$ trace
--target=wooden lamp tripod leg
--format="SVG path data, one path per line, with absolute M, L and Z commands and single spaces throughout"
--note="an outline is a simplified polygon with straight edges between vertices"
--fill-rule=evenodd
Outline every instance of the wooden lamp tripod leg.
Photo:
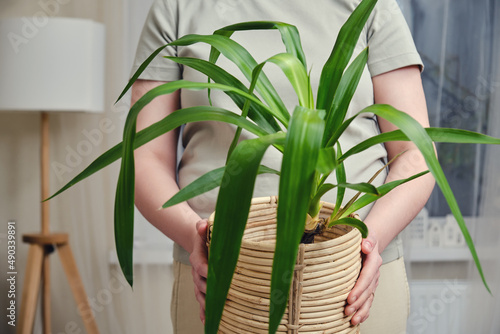
M 24 282 L 21 304 L 20 313 L 17 330 L 17 334 L 31 334 L 32 332 L 38 296 L 39 287 L 41 278 L 44 249 L 42 245 L 36 244 L 31 244 L 29 249 L 28 260 Z
M 56 245 L 65 272 L 75 299 L 80 310 L 90 311 L 87 317 L 80 311 L 88 334 L 98 334 L 99 332 L 89 303 L 72 253 L 68 241 L 68 234 L 50 234 L 49 229 L 49 202 L 42 202 L 41 211 L 42 228 L 40 234 L 23 235 L 23 241 L 30 244 L 26 274 L 23 290 L 17 329 L 17 334 L 32 334 L 38 296 L 41 281 L 42 316 L 43 334 L 51 334 L 50 291 L 50 274 L 49 257 Z M 42 199 L 49 198 L 49 113 L 42 113 L 41 124 L 41 191 Z
M 39 287 L 43 277 L 45 281 L 49 281 L 45 276 L 48 267 L 44 267 L 54 249 L 55 246 L 59 254 L 66 276 L 75 299 L 88 334 L 99 334 L 96 322 L 89 303 L 71 250 L 68 241 L 68 234 L 29 234 L 23 236 L 23 241 L 30 244 L 30 248 L 28 256 L 28 261 L 23 289 L 20 313 L 18 321 L 17 334 L 31 334 L 33 329 L 33 325 L 37 303 L 38 294 L 40 289 L 46 301 L 42 300 L 42 317 L 44 333 L 51 334 L 45 330 L 50 330 L 50 304 L 49 300 L 50 290 L 43 286 Z M 47 321 L 48 325 L 44 322 Z
M 51 315 L 50 308 L 51 304 L 50 293 L 50 262 L 49 256 L 53 249 L 53 245 L 46 245 L 44 251 L 44 258 L 42 266 L 42 275 L 41 300 L 43 332 L 45 334 L 51 334 Z M 46 112 L 42 112 L 41 119 L 41 196 L 43 200 L 49 197 L 49 145 L 50 141 L 49 122 L 49 114 Z M 50 209 L 49 202 L 41 202 L 41 229 L 42 234 L 49 235 L 50 213 Z
M 88 334 L 98 334 L 99 332 L 96 324 L 95 319 L 86 295 L 83 284 L 80 277 L 71 249 L 68 243 L 58 244 L 57 247 L 60 258 L 69 283 L 82 318 Z

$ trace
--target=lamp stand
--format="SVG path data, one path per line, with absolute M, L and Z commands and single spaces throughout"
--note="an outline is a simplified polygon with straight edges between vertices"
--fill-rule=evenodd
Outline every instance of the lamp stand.
M 98 334 L 99 332 L 84 289 L 69 243 L 69 236 L 65 233 L 49 233 L 49 201 L 41 203 L 41 233 L 23 235 L 23 242 L 30 244 L 24 284 L 20 308 L 20 313 L 17 330 L 17 334 L 32 334 L 40 283 L 42 283 L 41 292 L 41 299 L 43 334 L 51 334 L 50 299 L 50 277 L 49 256 L 57 249 L 61 262 L 74 297 L 83 320 L 88 334 Z M 43 111 L 41 123 L 41 191 L 42 199 L 49 198 L 49 114 Z M 86 312 L 85 318 L 81 312 Z

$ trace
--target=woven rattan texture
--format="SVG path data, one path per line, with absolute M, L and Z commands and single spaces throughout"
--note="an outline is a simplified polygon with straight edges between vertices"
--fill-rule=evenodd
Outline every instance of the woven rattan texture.
M 356 282 L 361 266 L 360 248 L 361 236 L 358 230 L 347 226 L 335 226 L 316 238 L 313 244 L 300 244 L 294 273 L 283 273 L 283 278 L 288 279 L 292 274 L 292 284 L 289 294 L 288 306 L 277 332 L 291 334 L 298 333 L 337 333 L 341 334 L 359 333 L 359 326 L 350 326 L 350 317 L 344 316 L 344 308 L 348 294 Z M 277 197 L 266 197 L 254 199 L 244 235 L 240 254 L 219 329 L 219 333 L 257 333 L 267 334 L 269 311 L 270 280 L 275 242 Z M 333 204 L 323 203 L 321 215 L 327 216 L 333 211 Z M 283 299 L 287 296 L 276 296 Z

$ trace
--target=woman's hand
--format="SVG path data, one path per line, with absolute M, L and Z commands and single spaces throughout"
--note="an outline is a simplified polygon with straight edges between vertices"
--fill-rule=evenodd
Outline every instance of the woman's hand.
M 382 264 L 382 259 L 380 254 L 391 241 L 409 224 L 422 208 L 429 197 L 434 185 L 434 180 L 430 174 L 398 187 L 383 197 L 378 199 L 364 220 L 370 232 L 369 237 L 362 241 L 363 266 L 358 281 L 348 297 L 345 311 L 345 315 L 352 315 L 351 324 L 359 324 L 368 318 L 380 274 L 379 270 Z M 424 127 L 429 127 L 429 122 L 425 98 L 420 75 L 420 68 L 416 65 L 401 68 L 372 77 L 374 92 L 374 102 L 378 104 L 388 104 L 407 113 L 415 119 Z M 405 178 L 427 169 L 425 161 L 414 144 L 407 141 L 392 141 L 384 144 L 388 154 L 387 159 L 390 160 L 402 152 L 407 152 L 389 165 L 389 171 L 385 183 Z M 398 128 L 388 121 L 378 116 L 378 121 L 381 132 L 385 133 Z
M 351 325 L 356 325 L 363 322 L 368 318 L 370 308 L 373 302 L 375 291 L 377 287 L 380 274 L 379 269 L 382 264 L 382 259 L 379 253 L 377 240 L 371 233 L 367 238 L 362 241 L 361 248 L 363 256 L 363 266 L 359 277 L 353 289 L 348 296 L 347 301 L 348 304 L 345 309 L 345 313 L 347 316 L 354 315 L 351 320 Z
M 206 279 L 208 272 L 208 251 L 206 246 L 207 220 L 199 220 L 196 225 L 196 229 L 198 233 L 197 238 L 194 242 L 193 246 L 193 250 L 189 257 L 192 267 L 192 272 L 195 289 L 195 296 L 200 305 L 200 318 L 203 323 L 205 322 L 205 305 L 206 283 Z

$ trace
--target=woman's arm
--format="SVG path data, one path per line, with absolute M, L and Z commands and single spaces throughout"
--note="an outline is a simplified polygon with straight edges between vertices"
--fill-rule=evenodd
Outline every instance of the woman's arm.
M 206 248 L 204 238 L 206 231 L 206 221 L 201 219 L 186 202 L 181 203 L 167 209 L 159 210 L 163 203 L 177 193 L 179 189 L 176 179 L 177 151 L 177 144 L 180 130 L 176 129 L 159 137 L 137 149 L 135 153 L 135 172 L 136 176 L 135 199 L 135 204 L 145 218 L 167 236 L 190 253 L 190 261 L 193 268 L 192 272 L 195 285 L 195 295 L 200 304 L 200 318 L 204 320 L 204 296 L 206 289 L 206 278 L 208 269 Z M 137 121 L 137 132 L 160 120 L 179 108 L 179 91 L 175 93 L 158 97 L 149 104 L 139 113 Z M 132 105 L 149 90 L 165 82 L 138 80 L 132 87 Z
M 364 222 L 369 227 L 369 235 L 362 243 L 362 251 L 364 255 L 363 266 L 359 279 L 348 297 L 348 305 L 345 312 L 349 315 L 356 312 L 351 322 L 355 324 L 365 321 L 368 317 L 375 290 L 378 284 L 379 269 L 382 264 L 381 253 L 385 248 L 413 219 L 423 207 L 428 199 L 434 186 L 434 178 L 429 174 L 398 187 L 376 202 Z M 410 66 L 382 74 L 372 78 L 374 89 L 375 104 L 389 104 L 400 110 L 404 111 L 413 117 L 424 127 L 428 127 L 429 123 L 425 98 L 422 86 L 419 67 L 415 66 Z M 407 151 L 390 165 L 386 182 L 406 178 L 427 169 L 426 163 L 416 146 L 410 142 L 389 142 L 385 144 L 389 160 L 401 152 Z M 397 130 L 395 126 L 382 118 L 378 118 L 379 125 L 382 132 Z
M 135 201 L 137 207 L 147 220 L 167 236 L 191 253 L 193 249 L 193 243 L 197 236 L 195 225 L 201 219 L 190 207 L 186 202 L 164 210 L 158 210 L 162 205 L 179 190 L 176 180 L 177 148 L 177 142 L 180 130 L 176 129 L 155 139 L 139 148 L 135 152 L 135 172 L 136 176 Z M 179 92 L 157 97 L 140 112 L 137 119 L 137 132 L 160 120 L 179 108 Z M 139 80 L 132 86 L 132 105 L 148 91 L 165 82 Z

